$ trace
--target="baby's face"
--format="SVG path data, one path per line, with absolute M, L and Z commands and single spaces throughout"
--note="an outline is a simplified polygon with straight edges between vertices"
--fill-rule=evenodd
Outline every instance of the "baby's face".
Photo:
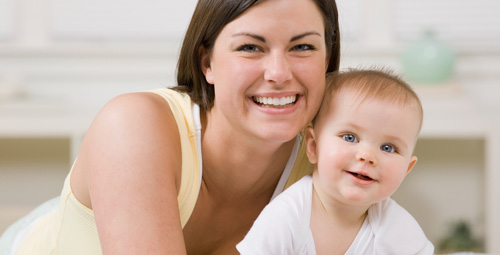
M 328 112 L 324 112 L 314 129 L 316 146 L 314 150 L 316 154 L 317 172 L 320 181 L 319 188 L 326 195 L 344 203 L 360 205 L 370 205 L 388 197 L 396 191 L 400 184 L 416 162 L 416 157 L 412 155 L 419 131 L 420 123 L 420 117 L 416 107 L 402 105 L 388 100 L 374 99 L 360 100 L 351 92 L 343 92 L 333 99 Z

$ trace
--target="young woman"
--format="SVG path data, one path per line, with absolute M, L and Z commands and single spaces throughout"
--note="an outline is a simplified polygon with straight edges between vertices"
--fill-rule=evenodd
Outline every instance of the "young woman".
M 178 64 L 178 86 L 174 88 L 122 95 L 111 100 L 99 113 L 86 134 L 78 157 L 66 181 L 57 207 L 54 212 L 46 214 L 18 237 L 19 243 L 15 249 L 17 254 L 89 254 L 237 254 L 235 245 L 242 239 L 266 204 L 286 187 L 312 170 L 304 154 L 300 133 L 312 119 L 318 110 L 324 92 L 325 74 L 338 69 L 339 57 L 339 33 L 335 0 L 199 0 L 185 37 Z

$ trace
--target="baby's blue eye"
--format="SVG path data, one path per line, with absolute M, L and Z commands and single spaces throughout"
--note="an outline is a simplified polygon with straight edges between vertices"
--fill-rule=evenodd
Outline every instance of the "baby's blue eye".
M 355 135 L 351 134 L 345 134 L 344 133 L 343 138 L 345 141 L 355 143 L 353 142 L 358 142 L 358 141 Z
M 384 144 L 386 145 L 382 145 L 380 148 L 382 151 L 387 152 L 395 152 L 395 148 L 392 145 L 388 144 Z

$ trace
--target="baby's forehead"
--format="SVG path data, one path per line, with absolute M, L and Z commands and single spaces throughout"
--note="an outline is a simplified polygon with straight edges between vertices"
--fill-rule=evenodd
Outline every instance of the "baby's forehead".
M 397 107 L 405 109 L 412 110 L 419 112 L 420 110 L 420 105 L 418 99 L 414 98 L 410 96 L 400 92 L 384 93 L 379 93 L 368 91 L 354 87 L 345 87 L 332 95 L 330 99 L 330 107 L 335 107 L 335 104 L 340 103 L 345 103 L 352 104 L 354 107 L 361 104 L 374 101 L 383 102 L 388 107 Z
M 416 98 L 398 93 L 390 94 L 392 93 L 370 93 L 364 90 L 354 87 L 346 87 L 333 94 L 330 98 L 329 106 L 324 109 L 325 112 L 317 118 L 328 118 L 336 108 L 349 109 L 355 109 L 366 103 L 376 101 L 383 103 L 378 105 L 381 107 L 395 107 L 404 110 L 405 114 L 414 116 L 418 118 L 419 128 L 420 130 L 423 120 L 423 114 L 421 106 L 417 98 Z M 375 108 L 372 110 L 376 111 L 378 109 Z

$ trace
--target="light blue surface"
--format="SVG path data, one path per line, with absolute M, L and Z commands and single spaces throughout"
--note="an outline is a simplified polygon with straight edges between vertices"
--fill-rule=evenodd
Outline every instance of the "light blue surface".
M 31 224 L 40 218 L 56 210 L 59 204 L 60 197 L 56 197 L 45 202 L 36 208 L 28 214 L 17 221 L 7 228 L 0 238 L 0 255 L 8 255 L 13 254 L 13 250 L 16 241 L 16 237 L 31 226 Z

